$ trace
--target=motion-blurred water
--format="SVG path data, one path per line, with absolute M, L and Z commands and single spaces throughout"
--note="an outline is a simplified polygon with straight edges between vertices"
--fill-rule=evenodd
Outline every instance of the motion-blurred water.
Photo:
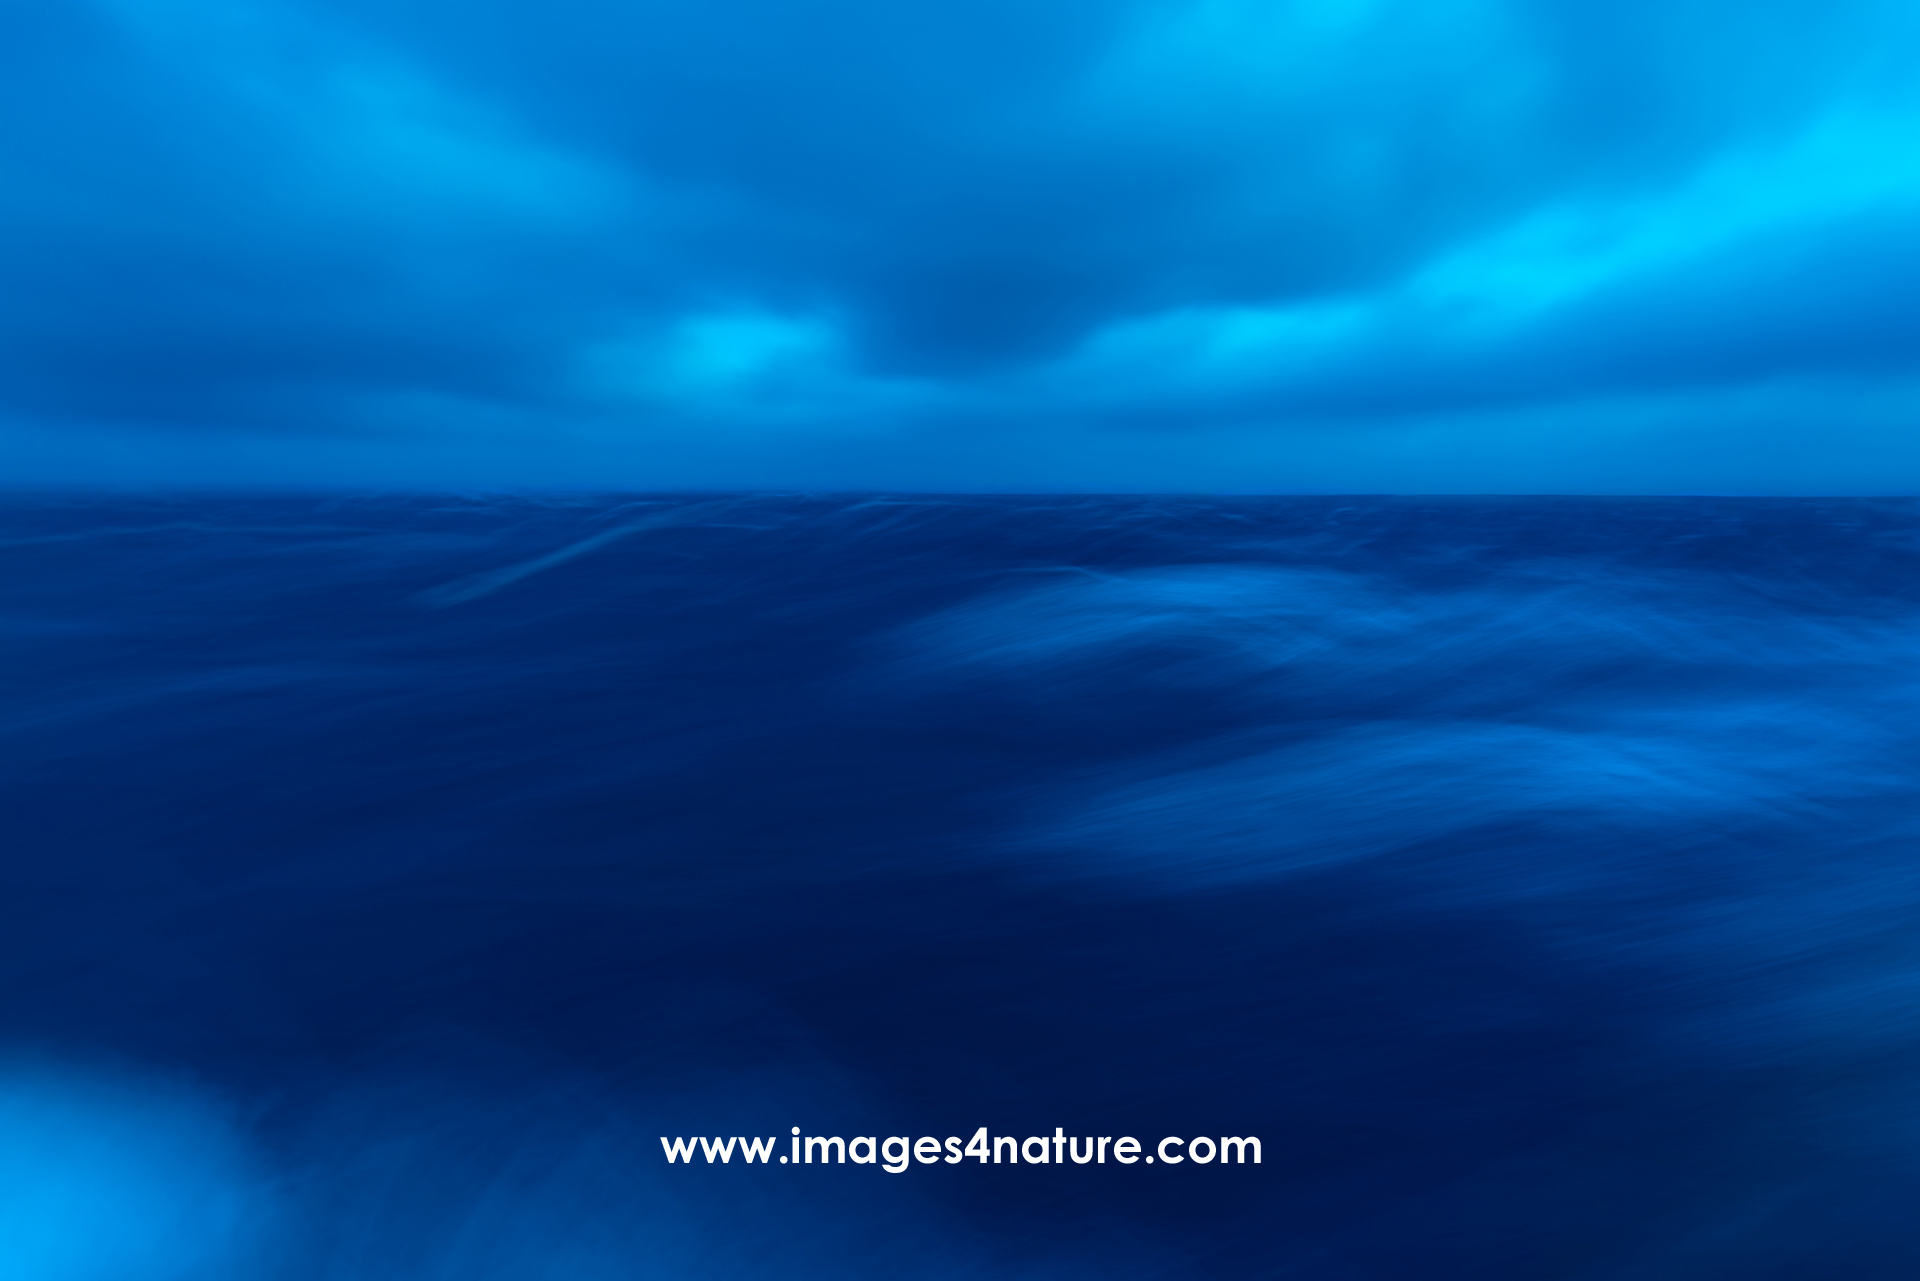
M 1920 505 L 1882 502 L 812 498 L 595 499 L 13 499 L 1 509 L 0 1274 L 14 1281 L 599 1281 L 603 1278 L 1913 1278 L 1920 1255 Z M 658 1135 L 788 1133 L 1261 1135 L 1261 1166 L 666 1166 Z

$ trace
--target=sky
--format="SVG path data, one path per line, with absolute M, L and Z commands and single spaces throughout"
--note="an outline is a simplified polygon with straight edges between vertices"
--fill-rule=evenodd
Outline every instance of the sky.
M 1895 0 L 0 0 L 0 485 L 1105 490 L 1315 492 L 1910 493 L 1920 489 L 1920 5 Z

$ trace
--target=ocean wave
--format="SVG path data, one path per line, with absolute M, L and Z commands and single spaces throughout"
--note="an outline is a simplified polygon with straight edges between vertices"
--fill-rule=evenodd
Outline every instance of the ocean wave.
M 45 499 L 0 508 L 0 753 L 0 1045 L 49 1046 L 43 1059 L 0 1062 L 0 1270 L 39 1281 L 357 1281 L 604 1276 L 1800 1277 L 1908 1275 L 1920 1244 L 1901 1200 L 1919 1035 L 1920 547 L 1912 505 L 656 495 L 595 498 Z M 965 1166 L 922 1180 L 741 1184 L 742 1169 L 651 1165 L 659 1133 L 963 1133 L 983 1121 L 1032 1133 L 1264 1133 L 1268 1159 L 1232 1184 L 1098 1166 L 1077 1182 Z

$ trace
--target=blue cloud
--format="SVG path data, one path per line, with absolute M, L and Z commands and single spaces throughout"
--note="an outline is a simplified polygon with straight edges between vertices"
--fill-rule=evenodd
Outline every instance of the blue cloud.
M 1039 7 L 1002 0 L 724 0 L 718 3 L 293 0 L 7 0 L 0 66 L 0 463 L 19 480 L 1318 488 L 1677 488 L 1912 487 L 1920 463 L 1895 424 L 1915 374 L 1916 311 L 1920 20 L 1899 3 L 1699 0 L 1069 0 Z M 1781 447 L 1771 472 L 1720 447 L 1747 434 Z

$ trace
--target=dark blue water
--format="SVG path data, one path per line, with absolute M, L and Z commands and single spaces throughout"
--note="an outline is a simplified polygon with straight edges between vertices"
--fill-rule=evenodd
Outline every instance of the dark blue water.
M 1 509 L 0 1274 L 18 1281 L 598 1281 L 616 1278 L 1913 1278 L 1920 1250 L 1920 505 L 1886 502 L 774 497 L 631 499 L 12 499 Z M 789 1134 L 1014 1135 L 1261 1136 L 1261 1165 L 668 1166 L 658 1136 Z

